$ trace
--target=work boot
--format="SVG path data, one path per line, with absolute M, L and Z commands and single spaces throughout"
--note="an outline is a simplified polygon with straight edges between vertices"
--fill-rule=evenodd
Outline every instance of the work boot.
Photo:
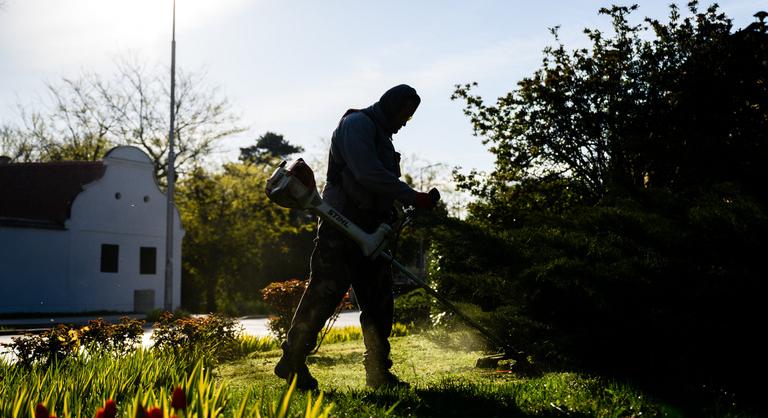
M 401 380 L 395 375 L 388 370 L 379 370 L 375 371 L 367 371 L 366 376 L 366 385 L 374 389 L 385 387 L 392 388 L 409 388 L 410 384 Z
M 316 390 L 318 387 L 318 382 L 310 373 L 305 363 L 292 361 L 284 354 L 278 362 L 274 370 L 275 375 L 286 380 L 286 382 L 290 385 L 295 375 L 296 381 L 296 388 L 305 391 Z

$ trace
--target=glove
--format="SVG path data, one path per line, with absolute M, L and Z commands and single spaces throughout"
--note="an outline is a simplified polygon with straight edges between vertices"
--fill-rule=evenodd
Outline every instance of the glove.
M 437 203 L 440 199 L 440 193 L 436 188 L 432 188 L 428 193 L 418 192 L 416 193 L 415 202 L 415 207 L 418 209 L 425 209 L 429 210 L 434 209 Z

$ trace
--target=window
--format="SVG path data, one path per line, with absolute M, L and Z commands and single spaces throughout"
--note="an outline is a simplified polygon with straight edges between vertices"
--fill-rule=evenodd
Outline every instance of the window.
M 157 259 L 156 254 L 157 252 L 155 247 L 140 247 L 140 274 L 152 275 L 156 273 L 156 269 Z
M 101 262 L 100 271 L 108 273 L 118 273 L 119 246 L 114 244 L 101 244 Z

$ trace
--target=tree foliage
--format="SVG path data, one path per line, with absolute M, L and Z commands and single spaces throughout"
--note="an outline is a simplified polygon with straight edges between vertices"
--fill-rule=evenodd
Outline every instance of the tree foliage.
M 767 249 L 768 219 L 765 162 L 768 156 L 768 39 L 763 23 L 735 32 L 729 19 L 712 6 L 701 12 L 693 1 L 686 16 L 674 5 L 666 22 L 646 18 L 639 24 L 629 23 L 634 7 L 615 7 L 600 10 L 613 21 L 613 34 L 585 29 L 592 47 L 570 51 L 555 36 L 556 46 L 545 49 L 541 68 L 491 106 L 472 93 L 472 84 L 458 86 L 453 97 L 467 102 L 465 110 L 476 131 L 497 158 L 492 173 L 456 173 L 460 185 L 478 198 L 470 207 L 469 222 L 448 225 L 435 231 L 431 271 L 443 291 L 494 312 L 494 327 L 512 345 L 534 353 L 541 362 L 688 383 L 695 387 L 736 388 L 741 395 L 754 394 L 754 380 L 745 375 L 762 357 L 754 330 L 761 327 L 761 302 L 768 270 L 760 258 Z
M 303 147 L 294 145 L 285 140 L 283 136 L 269 131 L 256 140 L 256 144 L 245 148 L 240 148 L 240 154 L 239 159 L 244 162 L 248 162 L 256 164 L 267 164 L 272 162 L 277 159 L 284 159 L 292 154 L 299 153 L 304 151 Z
M 545 49 L 541 69 L 518 83 L 518 88 L 489 105 L 471 92 L 473 84 L 458 86 L 453 97 L 466 100 L 465 110 L 475 129 L 496 156 L 496 168 L 486 181 L 472 182 L 477 176 L 463 177 L 464 185 L 484 197 L 543 187 L 574 191 L 579 197 L 593 204 L 611 192 L 654 186 L 683 190 L 706 187 L 719 182 L 737 181 L 754 191 L 761 190 L 768 174 L 759 168 L 768 155 L 766 144 L 768 125 L 765 115 L 768 87 L 765 81 L 767 51 L 764 31 L 743 31 L 732 33 L 732 24 L 714 5 L 701 13 L 693 1 L 689 6 L 691 16 L 683 17 L 677 7 L 671 5 L 669 21 L 665 23 L 649 18 L 636 25 L 629 22 L 629 14 L 638 7 L 613 7 L 599 11 L 612 19 L 614 34 L 610 36 L 598 30 L 586 29 L 585 33 L 592 43 L 591 48 L 568 51 L 552 29 L 558 45 Z
M 65 78 L 58 82 L 47 84 L 47 100 L 42 99 L 30 105 L 19 104 L 21 123 L 13 125 L 8 122 L 2 127 L 2 152 L 7 153 L 14 161 L 99 160 L 107 150 L 116 145 L 134 145 L 146 152 L 154 162 L 158 179 L 164 178 L 167 170 L 170 98 L 168 74 L 152 72 L 140 64 L 125 61 L 118 66 L 116 74 L 109 79 L 93 73 L 85 73 L 74 79 Z M 175 170 L 183 173 L 192 167 L 194 163 L 212 152 L 218 140 L 244 130 L 238 125 L 239 117 L 231 112 L 228 100 L 220 97 L 216 89 L 207 87 L 200 75 L 179 72 L 176 79 L 176 127 L 174 134 L 176 145 Z
M 185 229 L 183 266 L 185 275 L 182 282 L 185 287 L 182 292 L 186 307 L 197 310 L 202 309 L 212 312 L 240 313 L 254 308 L 260 299 L 259 290 L 271 281 L 306 276 L 311 240 L 308 236 L 312 225 L 311 220 L 272 203 L 263 191 L 266 180 L 271 173 L 271 166 L 229 162 L 220 172 L 209 172 L 197 166 L 179 185 L 177 200 Z

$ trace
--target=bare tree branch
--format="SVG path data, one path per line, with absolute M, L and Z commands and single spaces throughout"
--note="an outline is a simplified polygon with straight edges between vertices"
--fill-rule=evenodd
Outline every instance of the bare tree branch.
M 162 180 L 167 170 L 169 121 L 168 112 L 170 102 L 167 71 L 150 71 L 137 60 L 124 59 L 117 64 L 117 72 L 107 80 L 96 74 L 86 73 L 74 79 L 62 79 L 59 83 L 47 83 L 48 101 L 41 100 L 33 104 L 35 112 L 27 112 L 21 104 L 21 128 L 8 127 L 3 133 L 3 150 L 9 147 L 21 153 L 19 158 L 43 160 L 79 159 L 84 160 L 98 160 L 109 147 L 120 145 L 134 145 L 146 152 L 154 162 L 158 178 Z M 232 112 L 228 101 L 220 96 L 215 88 L 207 87 L 199 75 L 179 72 L 177 78 L 176 131 L 177 155 L 174 170 L 180 173 L 188 172 L 191 165 L 210 154 L 220 139 L 243 131 L 239 117 Z M 21 141 L 23 146 L 11 145 L 10 135 L 15 143 Z

